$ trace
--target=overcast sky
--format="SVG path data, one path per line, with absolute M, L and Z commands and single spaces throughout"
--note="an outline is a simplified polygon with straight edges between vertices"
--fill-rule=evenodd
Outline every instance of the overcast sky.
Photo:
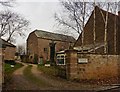
M 35 30 L 35 29 L 39 29 L 52 32 L 54 31 L 54 33 L 56 28 L 53 26 L 55 25 L 54 14 L 55 12 L 60 10 L 60 8 L 59 1 L 57 0 L 15 0 L 17 1 L 16 5 L 12 8 L 11 7 L 12 11 L 14 11 L 20 14 L 28 20 L 30 21 L 30 26 L 29 24 L 30 29 L 27 31 L 26 36 L 24 39 L 20 37 L 17 38 L 16 44 L 20 44 L 25 43 L 29 33 Z
M 29 28 L 30 28 L 26 33 L 26 37 L 24 39 L 20 37 L 17 38 L 16 43 L 16 44 L 20 44 L 25 43 L 28 36 L 30 32 L 34 31 L 35 29 L 46 30 L 44 31 L 56 32 L 54 31 L 58 29 L 55 26 L 54 13 L 57 12 L 61 11 L 61 7 L 59 3 L 59 0 L 16 0 L 17 3 L 15 4 L 13 8 L 10 8 L 11 10 L 16 12 L 20 14 L 28 20 L 30 21 L 30 25 Z M 99 1 L 103 1 L 105 0 L 101 0 Z M 107 0 L 109 1 L 111 0 Z

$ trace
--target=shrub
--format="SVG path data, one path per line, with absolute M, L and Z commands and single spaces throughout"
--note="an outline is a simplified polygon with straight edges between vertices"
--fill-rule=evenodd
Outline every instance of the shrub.
M 16 64 L 14 60 L 5 60 L 6 65 L 7 64 L 14 65 Z
M 50 64 L 50 61 L 46 61 L 46 64 Z

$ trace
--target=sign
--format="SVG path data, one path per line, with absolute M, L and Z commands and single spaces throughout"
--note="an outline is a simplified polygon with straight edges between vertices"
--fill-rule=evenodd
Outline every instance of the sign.
M 87 63 L 88 63 L 88 59 L 86 58 L 78 58 L 78 63 L 84 63 L 82 64 Z

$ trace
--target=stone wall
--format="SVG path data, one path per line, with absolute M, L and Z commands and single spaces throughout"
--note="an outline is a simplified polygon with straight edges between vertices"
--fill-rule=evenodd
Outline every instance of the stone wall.
M 118 71 L 119 69 L 118 65 L 119 63 L 119 59 L 118 55 L 100 55 L 86 54 L 81 57 L 80 53 L 78 56 L 78 58 L 86 58 L 88 59 L 88 63 L 82 64 L 78 64 L 77 71 L 78 69 L 78 73 L 77 77 L 81 79 L 94 80 L 101 80 L 112 81 L 117 82 L 118 80 L 117 81 L 119 73 Z
M 66 78 L 71 80 L 77 77 L 77 51 L 75 50 L 67 50 L 65 51 L 66 57 L 65 56 L 66 66 Z
M 105 83 L 117 83 L 119 82 L 119 78 L 120 74 L 119 75 L 120 68 L 119 70 L 120 66 L 120 63 L 119 65 L 120 60 L 120 56 L 118 55 L 105 55 L 89 54 L 77 54 L 77 52 L 73 50 L 69 50 L 67 51 L 66 52 L 66 71 L 67 69 L 66 73 L 68 77 L 66 77 L 70 79 L 85 80 L 97 80 L 101 82 L 101 81 Z M 87 59 L 88 62 L 86 62 L 78 63 L 78 59 L 81 58 Z

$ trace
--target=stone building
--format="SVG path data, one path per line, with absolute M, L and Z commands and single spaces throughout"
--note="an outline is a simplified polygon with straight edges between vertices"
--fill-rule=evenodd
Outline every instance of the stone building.
M 50 43 L 55 43 L 55 52 L 56 52 L 67 49 L 71 46 L 73 46 L 73 45 L 75 41 L 75 39 L 71 36 L 64 35 L 55 33 L 48 32 L 40 30 L 36 30 L 30 33 L 28 38 L 27 41 L 27 54 L 28 52 L 30 62 L 34 62 L 35 56 L 39 57 L 38 58 L 38 62 L 39 61 L 41 60 L 45 62 L 50 60 Z

